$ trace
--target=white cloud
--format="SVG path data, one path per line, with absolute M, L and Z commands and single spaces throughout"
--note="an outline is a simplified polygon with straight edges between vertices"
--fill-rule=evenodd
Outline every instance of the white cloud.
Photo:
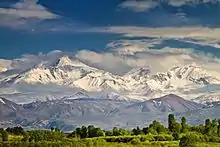
M 156 39 L 153 41 L 141 40 L 137 41 L 125 40 L 125 42 L 121 41 L 109 44 L 108 47 L 113 45 L 114 49 L 107 51 L 109 52 L 102 53 L 98 53 L 90 51 L 81 51 L 76 54 L 77 58 L 78 58 L 85 62 L 89 63 L 94 66 L 98 67 L 116 74 L 120 74 L 126 73 L 129 69 L 139 67 L 150 67 L 154 73 L 157 72 L 165 72 L 173 66 L 178 65 L 183 65 L 195 63 L 203 67 L 208 70 L 214 74 L 220 71 L 219 63 L 220 65 L 220 59 L 210 54 L 198 53 L 192 49 L 178 48 L 169 48 L 167 47 L 159 50 L 155 49 L 149 49 L 154 44 L 158 44 L 162 39 Z M 118 44 L 118 47 L 115 47 L 114 44 Z
M 196 0 L 169 0 L 169 4 L 174 6 L 178 6 L 176 7 L 181 6 L 187 4 L 192 4 L 205 3 L 209 2 L 214 3 L 220 2 L 220 0 L 204 0 L 200 1 Z
M 170 39 L 168 38 L 179 39 L 188 38 L 201 40 L 193 43 L 198 44 L 204 45 L 213 46 L 217 48 L 220 48 L 219 41 L 220 43 L 220 35 L 219 37 L 220 32 L 220 28 L 215 28 L 195 27 L 163 27 L 153 28 L 145 27 L 127 26 L 111 26 L 113 27 L 97 28 L 92 28 L 84 30 L 84 31 L 91 32 L 96 32 L 115 33 L 122 34 L 123 36 L 132 37 L 148 37 L 165 38 Z M 191 43 L 193 42 L 192 40 Z
M 141 1 L 129 0 L 127 1 L 126 1 L 119 5 L 120 8 L 124 8 L 132 10 L 136 12 L 143 12 L 156 7 L 158 4 L 157 2 L 153 1 Z
M 124 8 L 129 9 L 135 12 L 141 12 L 148 11 L 150 9 L 155 8 L 155 7 L 160 5 L 162 1 L 163 2 L 164 2 L 163 0 L 159 1 L 161 0 L 156 1 L 158 0 L 150 0 L 142 1 L 132 0 L 128 0 L 119 5 L 120 8 Z M 183 5 L 190 4 L 192 5 L 193 4 L 207 3 L 208 2 L 215 3 L 219 3 L 220 1 L 220 0 L 204 0 L 200 1 L 196 0 L 168 0 L 167 3 L 167 4 L 177 7 L 179 7 Z
M 115 26 L 104 29 L 104 31 L 115 33 L 122 33 L 126 35 L 138 36 L 142 37 L 144 36 L 159 37 L 178 38 L 192 37 L 203 38 L 205 37 L 210 38 L 220 38 L 220 36 L 218 35 L 220 32 L 220 28 L 214 29 L 199 27 L 178 27 L 180 28 L 172 27 L 166 27 L 156 28 L 138 27 L 133 26 L 129 27 L 119 26 L 114 27 Z
M 215 57 L 211 54 L 207 54 L 200 52 L 194 50 L 190 48 L 175 48 L 165 47 L 161 49 L 150 49 L 155 45 L 160 44 L 165 39 L 161 38 L 157 38 L 155 39 L 148 39 L 126 40 L 120 40 L 110 43 L 106 46 L 108 50 L 105 52 L 100 52 L 102 53 L 86 50 L 82 50 L 75 53 L 69 53 L 58 51 L 51 52 L 47 54 L 31 55 L 25 55 L 20 59 L 16 59 L 11 62 L 11 67 L 17 69 L 25 70 L 32 67 L 42 61 L 49 60 L 49 62 L 53 62 L 60 57 L 65 55 L 74 56 L 81 61 L 91 66 L 108 71 L 115 74 L 122 75 L 124 74 L 133 68 L 142 67 L 150 67 L 153 73 L 158 72 L 165 72 L 172 67 L 176 65 L 183 65 L 190 64 L 194 63 L 203 67 L 207 70 L 214 75 L 220 72 L 220 58 Z M 178 40 L 184 41 L 182 38 Z
M 21 0 L 21 1 L 17 3 L 12 5 L 8 8 L 0 8 L 0 16 L 1 22 L 0 20 L 0 25 L 11 26 L 16 26 L 23 25 L 27 23 L 27 21 L 32 20 L 32 21 L 35 20 L 42 21 L 40 20 L 54 19 L 59 18 L 59 16 L 51 12 L 44 7 L 39 4 L 37 4 L 38 0 Z

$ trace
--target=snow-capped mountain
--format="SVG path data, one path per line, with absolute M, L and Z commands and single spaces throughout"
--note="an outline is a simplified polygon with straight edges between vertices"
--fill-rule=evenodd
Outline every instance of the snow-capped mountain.
M 129 71 L 122 76 L 116 75 L 106 71 L 87 65 L 81 61 L 74 57 L 64 56 L 53 62 L 52 63 L 45 61 L 42 62 L 29 69 L 17 74 L 11 75 L 5 78 L 0 81 L 0 85 L 5 87 L 9 87 L 15 84 L 43 84 L 52 84 L 74 88 L 79 88 L 85 91 L 90 92 L 101 92 L 108 91 L 104 98 L 111 97 L 120 97 L 120 99 L 135 99 L 144 100 L 156 97 L 165 95 L 173 92 L 176 94 L 183 94 L 187 90 L 199 88 L 211 84 L 220 84 L 220 80 L 216 77 L 211 75 L 201 67 L 197 65 L 193 64 L 181 66 L 176 66 L 172 68 L 166 72 L 162 73 L 152 74 L 149 68 L 145 67 L 135 68 Z

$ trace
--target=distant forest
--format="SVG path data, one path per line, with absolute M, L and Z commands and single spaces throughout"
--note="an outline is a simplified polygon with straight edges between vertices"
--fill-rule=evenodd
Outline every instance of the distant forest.
M 70 133 L 65 133 L 59 130 L 59 128 L 52 128 L 49 130 L 32 130 L 26 131 L 21 127 L 16 127 L 4 129 L 0 129 L 0 147 L 100 147 L 131 147 L 136 146 L 140 147 L 144 146 L 153 147 L 179 147 L 197 147 L 207 146 L 214 147 L 220 147 L 220 121 L 216 119 L 211 120 L 206 118 L 204 124 L 193 126 L 188 125 L 185 117 L 182 117 L 181 122 L 177 122 L 173 114 L 169 114 L 168 119 L 168 127 L 166 127 L 159 122 L 155 120 L 148 126 L 141 128 L 137 127 L 131 130 L 128 130 L 121 128 L 114 127 L 113 129 L 109 130 L 104 130 L 98 127 L 92 125 L 79 127 L 74 130 Z

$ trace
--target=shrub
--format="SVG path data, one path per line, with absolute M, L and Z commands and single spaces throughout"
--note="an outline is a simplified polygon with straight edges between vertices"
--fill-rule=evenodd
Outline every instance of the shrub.
M 174 134 L 172 135 L 174 140 L 179 140 L 180 138 L 180 137 L 179 133 L 175 132 L 176 133 L 172 133 Z
M 182 147 L 195 147 L 195 141 L 192 137 L 191 139 L 191 136 L 186 135 L 188 136 L 183 136 L 180 140 L 179 146 Z
M 136 145 L 140 144 L 140 140 L 136 138 L 132 140 L 131 143 L 131 144 Z

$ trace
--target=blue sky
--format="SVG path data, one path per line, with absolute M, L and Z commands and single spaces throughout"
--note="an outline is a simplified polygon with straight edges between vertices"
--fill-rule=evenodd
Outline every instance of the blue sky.
M 219 39 L 215 32 L 217 31 L 220 23 L 219 15 L 220 13 L 220 5 L 216 3 L 203 3 L 195 4 L 194 0 L 190 3 L 187 3 L 183 0 L 161 3 L 157 1 L 141 0 L 96 0 L 95 2 L 90 0 L 66 0 L 62 1 L 58 0 L 0 0 L 0 49 L 5 52 L 0 53 L 0 58 L 13 58 L 18 57 L 24 54 L 36 54 L 40 52 L 46 53 L 52 50 L 77 51 L 75 50 L 86 49 L 97 51 L 104 51 L 106 44 L 114 40 L 118 40 L 125 35 L 131 35 L 135 37 L 152 37 L 171 37 L 175 36 L 179 37 L 183 36 L 187 38 L 192 37 L 191 31 L 196 30 L 191 27 L 202 29 L 193 34 L 193 38 L 197 37 L 201 39 L 201 36 L 206 39 L 211 40 Z M 203 47 L 197 45 L 194 49 L 208 52 L 210 51 L 206 48 L 210 46 Z M 174 43 L 178 48 L 178 42 L 174 42 L 170 41 L 162 44 L 171 47 Z M 214 54 L 219 53 L 211 44 L 210 53 Z M 215 29 L 213 35 L 209 35 L 209 30 L 206 28 Z M 155 29 L 160 28 L 159 33 L 155 34 Z M 185 45 L 194 48 L 193 44 L 190 46 L 189 43 Z M 167 28 L 172 30 L 166 33 Z M 187 31 L 180 29 L 187 28 Z M 174 33 L 178 29 L 178 34 Z M 184 33 L 188 31 L 188 34 Z

